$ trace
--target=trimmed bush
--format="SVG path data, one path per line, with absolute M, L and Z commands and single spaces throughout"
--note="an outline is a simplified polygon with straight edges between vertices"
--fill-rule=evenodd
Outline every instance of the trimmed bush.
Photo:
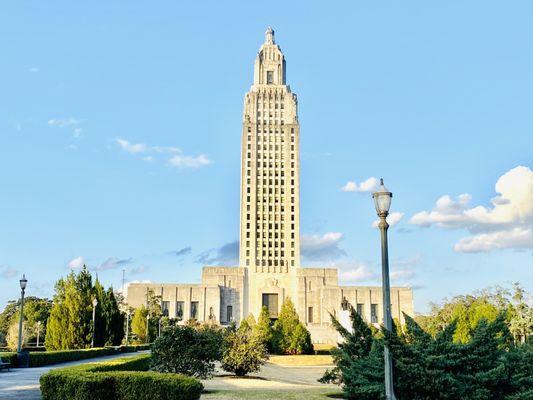
M 41 352 L 30 352 L 30 367 L 36 367 L 65 362 L 74 361 L 109 355 L 115 354 L 118 352 L 115 348 L 109 347 L 111 348 L 100 348 L 76 350 L 64 350 Z
M 178 399 L 189 400 L 195 400 L 200 398 L 203 386 L 197 379 L 176 374 L 171 374 L 146 371 L 149 363 L 149 356 L 140 356 L 135 358 L 114 360 L 110 362 L 84 365 L 50 371 L 40 378 L 42 396 L 43 400 L 151 400 L 155 399 L 164 400 Z
M 12 367 L 16 367 L 18 366 L 17 353 L 15 352 L 1 352 L 0 355 L 0 359 L 1 357 L 3 361 L 8 362 L 10 363 Z

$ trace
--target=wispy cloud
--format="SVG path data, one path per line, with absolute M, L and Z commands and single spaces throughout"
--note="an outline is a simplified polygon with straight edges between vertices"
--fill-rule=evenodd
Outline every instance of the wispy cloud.
M 341 189 L 342 191 L 347 192 L 352 192 L 367 193 L 376 191 L 379 186 L 379 180 L 375 177 L 370 177 L 365 180 L 358 183 L 355 181 L 348 181 Z
M 41 70 L 37 67 L 30 67 L 28 70 L 28 72 L 32 73 L 36 73 L 40 71 Z
M 81 256 L 79 256 L 72 259 L 67 263 L 67 267 L 75 270 L 83 268 L 83 267 L 85 264 L 85 259 Z
M 119 259 L 115 257 L 109 257 L 103 262 L 94 268 L 94 270 L 100 271 L 109 270 L 115 269 L 121 267 L 131 264 L 133 262 L 133 258 Z
M 202 253 L 196 257 L 195 262 L 206 265 L 218 265 L 233 266 L 238 265 L 239 251 L 239 241 L 237 240 L 232 242 L 225 244 L 221 247 L 208 250 Z
M 454 250 L 458 252 L 487 252 L 498 249 L 533 249 L 533 172 L 529 167 L 519 166 L 508 171 L 498 179 L 495 185 L 496 196 L 492 199 L 490 207 L 480 206 L 470 206 L 472 196 L 466 193 L 458 195 L 455 199 L 448 195 L 440 197 L 431 211 L 423 211 L 416 214 L 410 219 L 410 223 L 422 227 L 435 226 L 439 228 L 451 230 L 467 229 L 471 235 L 460 239 L 454 246 Z
M 340 242 L 343 238 L 343 234 L 339 232 L 329 232 L 322 235 L 301 235 L 301 253 L 303 258 L 310 262 L 325 261 L 329 261 L 334 260 L 346 255 L 345 251 L 339 247 Z
M 3 278 L 8 279 L 13 278 L 20 275 L 21 274 L 20 271 L 14 268 L 7 266 L 3 266 L 1 267 L 0 268 L 0 276 Z
M 140 265 L 140 266 L 130 269 L 130 271 L 129 271 L 131 275 L 137 275 L 145 273 L 149 268 L 149 267 L 144 265 Z
M 126 152 L 133 155 L 139 155 L 143 161 L 155 161 L 158 159 L 166 159 L 166 162 L 169 166 L 183 168 L 198 168 L 206 166 L 213 162 L 204 154 L 200 154 L 196 156 L 185 155 L 180 148 L 171 146 L 150 146 L 144 143 L 133 143 L 121 137 L 115 139 L 116 142 L 121 149 Z
M 48 120 L 48 125 L 57 127 L 62 128 L 78 125 L 82 122 L 81 121 L 73 117 L 67 117 L 69 118 L 56 119 L 52 119 Z
M 174 250 L 169 252 L 168 254 L 178 257 L 183 257 L 190 254 L 192 252 L 192 248 L 191 246 L 187 246 L 178 250 Z
M 73 139 L 79 139 L 83 133 L 83 129 L 79 125 L 83 122 L 75 117 L 68 117 L 64 118 L 50 119 L 48 121 L 48 125 L 52 127 L 63 129 L 67 129 L 71 131 Z

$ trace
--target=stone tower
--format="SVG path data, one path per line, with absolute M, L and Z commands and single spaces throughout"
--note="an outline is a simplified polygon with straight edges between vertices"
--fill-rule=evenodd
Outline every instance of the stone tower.
M 286 84 L 286 62 L 280 47 L 276 44 L 273 30 L 269 27 L 265 33 L 265 40 L 255 59 L 253 84 L 244 99 L 242 142 L 241 193 L 240 266 L 247 268 L 248 284 L 249 309 L 243 309 L 245 315 L 250 312 L 257 316 L 261 306 L 266 305 L 274 311 L 277 307 L 273 302 L 282 302 L 283 298 L 294 293 L 296 271 L 300 266 L 299 211 L 299 128 L 297 108 L 297 98 Z

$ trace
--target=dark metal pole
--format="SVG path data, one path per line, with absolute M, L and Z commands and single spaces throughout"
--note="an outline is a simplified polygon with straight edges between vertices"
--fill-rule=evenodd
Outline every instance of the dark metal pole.
M 25 288 L 21 289 L 21 300 L 20 311 L 19 326 L 18 345 L 17 350 L 19 354 L 22 350 L 22 341 L 23 331 L 22 333 L 23 325 L 23 314 L 24 302 Z
M 126 326 L 126 336 L 125 341 L 126 339 L 126 345 L 130 344 L 129 343 L 129 325 L 130 311 L 128 310 L 127 314 L 126 312 L 127 317 Z
M 389 266 L 388 255 L 388 248 L 387 231 L 389 226 L 386 220 L 387 213 L 382 213 L 378 216 L 380 217 L 379 228 L 381 232 L 382 267 L 382 280 L 383 302 L 384 326 L 388 331 L 392 331 L 391 303 L 390 298 Z M 384 350 L 385 386 L 386 400 L 396 400 L 394 392 L 393 380 L 392 357 L 387 346 L 385 346 Z

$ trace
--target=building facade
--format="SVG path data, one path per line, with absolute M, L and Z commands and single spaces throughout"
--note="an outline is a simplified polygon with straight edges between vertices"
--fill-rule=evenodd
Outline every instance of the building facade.
M 297 97 L 286 83 L 286 60 L 280 48 L 276 43 L 273 30 L 269 27 L 265 34 L 265 40 L 255 60 L 253 84 L 244 99 L 241 162 L 240 236 L 239 267 L 203 267 L 202 284 L 130 284 L 127 299 L 130 306 L 137 307 L 145 303 L 150 290 L 162 298 L 162 308 L 172 317 L 186 320 L 190 318 L 227 324 L 232 321 L 239 322 L 251 314 L 257 318 L 263 305 L 267 307 L 272 318 L 276 318 L 284 299 L 289 297 L 293 300 L 300 318 L 307 326 L 315 343 L 335 343 L 338 337 L 330 325 L 330 314 L 338 314 L 343 298 L 351 303 L 366 320 L 378 324 L 383 318 L 381 287 L 355 286 L 339 286 L 337 270 L 332 268 L 303 268 L 300 263 L 299 208 L 299 138 L 300 134 Z M 391 294 L 393 317 L 403 321 L 402 312 L 413 316 L 413 297 L 411 288 L 392 287 Z

